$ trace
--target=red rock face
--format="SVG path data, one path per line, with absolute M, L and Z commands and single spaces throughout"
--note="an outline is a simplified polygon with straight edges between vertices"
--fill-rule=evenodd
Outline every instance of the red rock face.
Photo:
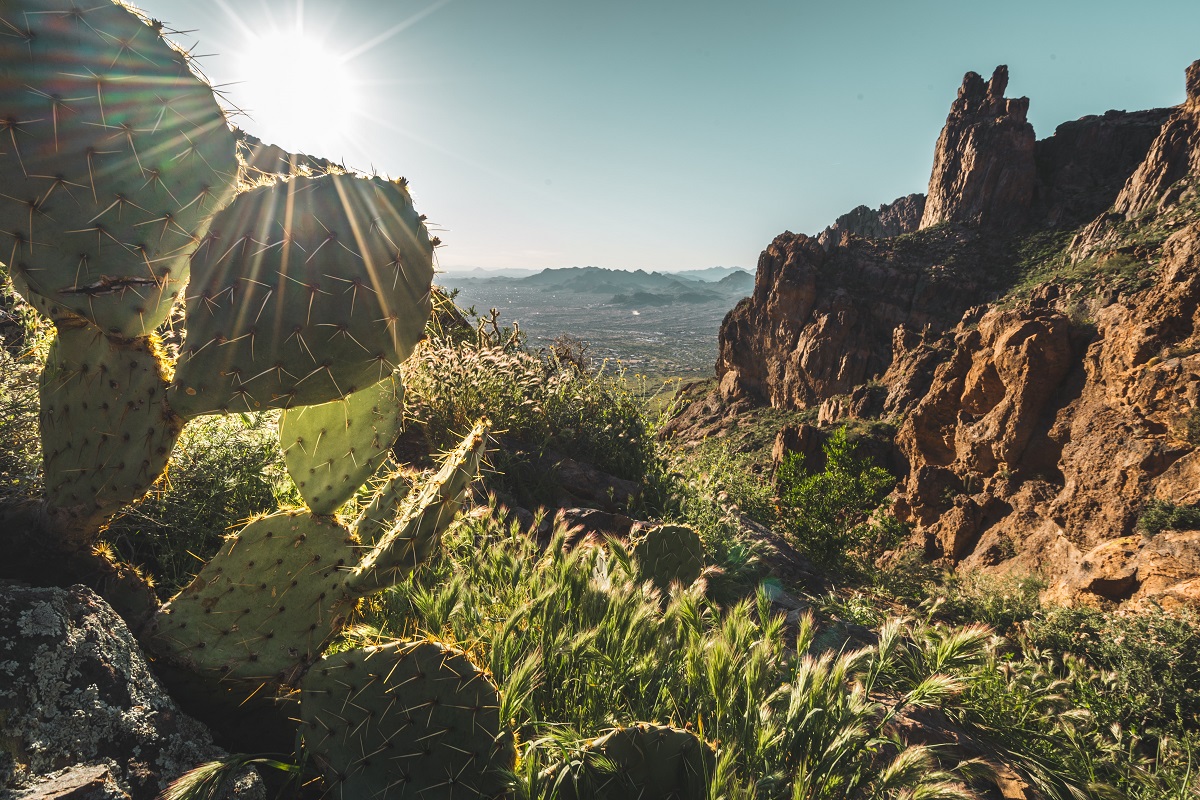
M 968 74 L 938 145 L 937 160 L 920 232 L 888 238 L 884 218 L 892 207 L 855 209 L 816 239 L 785 232 L 760 257 L 754 294 L 729 313 L 720 332 L 720 406 L 728 412 L 753 398 L 791 409 L 820 405 L 819 427 L 852 417 L 905 414 L 896 442 L 908 464 L 894 507 L 915 529 L 929 556 L 971 568 L 1042 572 L 1051 580 L 1050 599 L 1200 603 L 1200 532 L 1138 533 L 1135 523 L 1150 498 L 1184 506 L 1200 502 L 1200 108 L 1200 60 L 1187 69 L 1187 101 L 1177 108 L 1087 117 L 1068 123 L 1034 147 L 1023 102 L 1003 99 L 1003 70 L 988 84 Z M 1078 275 L 1043 284 L 1021 303 L 986 305 L 1009 290 L 1003 275 L 1015 256 L 1004 247 L 1035 229 L 1073 230 L 1088 222 L 1066 253 Z M 1107 259 L 1143 268 L 1134 283 L 1107 284 L 1100 276 Z M 1016 217 L 1025 208 L 1025 229 L 1004 230 Z
M 998 66 L 987 84 L 976 72 L 967 73 L 937 143 L 934 163 L 920 228 L 926 228 L 945 222 L 959 222 L 1002 229 L 1019 228 L 1026 220 L 1036 185 L 1035 138 L 1032 126 L 1027 122 L 1028 98 L 1008 99 L 1003 96 L 1008 82 L 1007 66 Z
M 954 332 L 955 354 L 938 369 L 930 389 L 907 417 L 896 439 L 912 467 L 899 505 L 924 536 L 929 554 L 971 567 L 993 567 L 1048 575 L 1053 599 L 1166 600 L 1183 602 L 1195 588 L 1183 586 L 1200 574 L 1187 565 L 1200 564 L 1200 537 L 1176 535 L 1170 540 L 1136 534 L 1134 523 L 1150 498 L 1182 505 L 1200 501 L 1200 452 L 1186 422 L 1200 404 L 1200 320 L 1200 220 L 1175 233 L 1162 248 L 1162 266 L 1156 284 L 1098 308 L 1093 331 L 1071 323 L 1051 299 L 1012 310 L 991 310 L 975 325 L 962 325 Z
M 925 205 L 925 196 L 921 194 L 910 194 L 873 210 L 864 204 L 839 217 L 833 224 L 817 235 L 817 240 L 827 249 L 840 243 L 847 234 L 865 238 L 890 238 L 913 232 L 919 228 Z
M 883 373 L 892 361 L 892 341 L 897 326 L 940 332 L 953 326 L 984 292 L 995 257 L 988 249 L 988 240 L 968 230 L 954 227 L 924 236 L 919 243 L 850 238 L 827 252 L 815 238 L 789 233 L 778 236 L 760 257 L 753 296 L 729 312 L 720 330 L 717 372 L 726 395 L 748 394 L 782 408 L 804 408 L 845 392 Z

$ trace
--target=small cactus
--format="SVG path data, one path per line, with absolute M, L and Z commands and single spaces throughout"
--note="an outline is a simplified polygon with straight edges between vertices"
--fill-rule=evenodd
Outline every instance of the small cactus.
M 387 798 L 491 798 L 505 793 L 507 773 L 513 769 L 516 758 L 514 738 L 500 718 L 500 696 L 493 680 L 461 651 L 434 641 L 411 641 L 358 649 L 327 656 L 314 665 L 301 682 L 301 734 L 304 748 L 324 774 L 328 788 L 338 797 L 380 800 Z
M 715 768 L 714 749 L 690 731 L 649 723 L 637 723 L 631 726 L 618 728 L 585 744 L 579 758 L 572 763 L 553 766 L 545 776 L 557 785 L 556 796 L 564 800 L 620 800 L 639 797 L 673 800 L 703 800 L 708 797 L 709 782 Z M 596 761 L 607 762 L 600 766 Z
M 634 539 L 632 553 L 638 566 L 639 579 L 652 582 L 659 588 L 666 591 L 672 583 L 691 584 L 702 574 L 704 566 L 703 546 L 698 534 L 691 526 L 676 524 L 665 524 L 649 528 Z
M 250 690 L 266 682 L 288 685 L 316 659 L 331 639 L 345 628 L 358 600 L 392 585 L 426 559 L 441 532 L 453 519 L 461 496 L 476 474 L 488 429 L 482 422 L 447 459 L 444 467 L 405 509 L 404 516 L 374 546 L 365 546 L 353 532 L 331 517 L 292 510 L 259 519 L 228 540 L 220 552 L 202 568 L 193 581 L 159 610 L 143 637 L 147 647 L 172 664 L 226 682 L 244 682 Z

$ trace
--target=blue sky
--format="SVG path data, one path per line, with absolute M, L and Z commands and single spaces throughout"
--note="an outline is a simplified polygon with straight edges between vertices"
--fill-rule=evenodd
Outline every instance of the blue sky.
M 782 230 L 814 233 L 857 204 L 876 205 L 926 187 L 936 138 L 965 70 L 988 74 L 1000 62 L 1010 65 L 1009 95 L 1031 97 L 1030 119 L 1041 139 L 1063 121 L 1113 108 L 1133 110 L 1182 102 L 1184 68 L 1200 56 L 1200 1 L 1186 0 L 1130 2 L 1053 0 L 986 3 L 922 0 L 819 2 L 752 0 L 141 0 L 144 11 L 184 31 L 213 81 L 253 116 L 242 127 L 282 146 L 409 178 L 417 204 L 445 240 L 438 256 L 443 268 L 596 266 L 674 270 L 721 265 L 754 266 L 759 251 Z

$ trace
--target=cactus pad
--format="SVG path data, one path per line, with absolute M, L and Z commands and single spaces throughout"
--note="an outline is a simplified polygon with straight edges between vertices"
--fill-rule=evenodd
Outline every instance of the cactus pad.
M 279 428 L 287 469 L 309 508 L 316 514 L 332 514 L 344 503 L 372 476 L 387 457 L 394 442 L 401 431 L 403 411 L 403 386 L 398 373 L 393 373 L 378 384 L 330 403 L 287 410 L 281 415 Z
M 402 468 L 392 472 L 380 483 L 367 507 L 363 510 L 353 524 L 352 529 L 357 538 L 365 545 L 372 546 L 378 543 L 391 529 L 402 509 L 404 502 L 412 490 L 412 471 Z
M 143 495 L 163 472 L 182 425 L 166 410 L 164 368 L 153 341 L 145 337 L 117 346 L 94 327 L 80 320 L 74 325 L 62 324 L 49 352 L 40 387 L 40 424 L 47 498 L 52 506 L 110 513 Z
M 428 558 L 442 531 L 447 527 L 461 507 L 463 495 L 476 476 L 485 446 L 490 423 L 485 419 L 480 421 L 456 448 L 447 455 L 439 472 L 427 481 L 422 489 L 406 502 L 403 516 L 379 542 L 345 578 L 346 591 L 351 595 L 363 597 L 391 586 Z
M 559 777 L 559 796 L 563 800 L 622 800 L 639 797 L 669 800 L 705 800 L 715 765 L 715 753 L 711 747 L 689 731 L 648 723 L 637 724 L 617 729 L 588 742 L 583 749 L 582 758 L 572 766 L 575 775 Z M 600 770 L 593 765 L 595 756 L 601 756 L 615 767 L 615 771 Z M 565 765 L 550 771 L 553 778 Z
M 355 544 L 348 531 L 331 521 L 302 512 L 289 511 L 259 519 L 228 540 L 217 555 L 209 561 L 191 583 L 159 610 L 147 631 L 146 644 L 159 655 L 177 665 L 230 680 L 287 682 L 298 670 L 315 660 L 328 640 L 343 628 L 350 607 L 339 587 L 342 577 L 340 569 L 356 559 Z
M 149 334 L 164 321 L 187 276 L 188 257 L 215 210 L 232 198 L 237 173 L 236 142 L 210 87 L 191 71 L 189 57 L 163 40 L 160 25 L 149 23 L 125 6 L 105 0 L 80 5 L 68 0 L 23 0 L 0 6 L 0 236 L 0 256 L 33 292 L 26 299 L 45 312 L 54 303 L 90 320 L 107 334 L 130 338 Z
M 648 529 L 634 540 L 632 552 L 639 568 L 639 579 L 652 581 L 659 588 L 665 590 L 673 583 L 678 582 L 684 585 L 691 585 L 700 575 L 704 568 L 703 546 L 695 530 L 686 525 L 666 524 Z
M 503 772 L 513 769 L 516 755 L 513 735 L 501 726 L 499 693 L 490 676 L 471 662 L 465 653 L 434 641 L 399 642 L 323 657 L 305 676 L 301 684 L 301 733 L 305 749 L 320 767 L 333 796 L 364 800 L 414 798 L 491 798 L 502 794 L 506 788 Z
M 188 327 L 169 400 L 173 408 L 186 417 L 209 413 L 320 404 L 340 399 L 382 381 L 421 339 L 429 313 L 433 246 L 402 182 L 329 173 L 318 177 L 297 176 L 245 192 L 216 217 L 209 234 L 193 255 L 187 302 Z

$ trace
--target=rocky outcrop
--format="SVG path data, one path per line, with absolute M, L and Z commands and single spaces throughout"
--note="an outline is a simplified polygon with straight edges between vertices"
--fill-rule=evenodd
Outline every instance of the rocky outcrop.
M 181 713 L 156 682 L 123 620 L 93 592 L 79 585 L 70 589 L 35 588 L 0 583 L 0 793 L 22 798 L 65 797 L 152 800 L 184 771 L 224 755 L 201 724 Z M 251 772 L 238 781 L 232 798 L 260 798 L 266 795 L 258 776 Z
M 1035 132 L 1026 119 L 1029 98 L 1004 98 L 1008 80 L 1007 66 L 996 67 L 990 80 L 985 83 L 977 73 L 967 72 L 937 143 L 926 201 L 920 227 L 925 228 L 946 222 L 958 222 L 1009 230 L 1019 227 L 1026 221 L 1036 184 Z
M 847 234 L 867 238 L 889 238 L 913 232 L 919 228 L 925 205 L 925 194 L 914 193 L 897 199 L 874 210 L 863 204 L 837 218 L 834 223 L 816 236 L 818 240 L 826 250 L 840 243 Z
M 1200 453 L 1193 420 L 1200 412 L 1200 220 L 1167 239 L 1157 280 L 1148 288 L 1123 296 L 1094 298 L 1094 319 L 1074 322 L 1066 315 L 1079 308 L 1077 298 L 1046 292 L 1022 308 L 988 311 L 976 325 L 964 324 L 954 331 L 955 353 L 937 369 L 931 389 L 906 418 L 897 438 L 912 467 L 897 508 L 923 535 L 928 555 L 968 566 L 1043 573 L 1052 580 L 1051 597 L 1119 601 L 1153 598 L 1165 602 L 1196 595 L 1200 573 L 1200 535 L 1139 535 L 1134 524 L 1151 497 L 1183 506 L 1199 501 Z
M 1200 174 L 1200 60 L 1188 67 L 1186 74 L 1187 99 L 1174 112 L 1162 127 L 1146 158 L 1128 180 L 1116 200 L 1113 211 L 1129 221 L 1149 211 L 1169 205 L 1178 197 L 1172 190 L 1181 179 L 1190 174 Z
M 1172 109 L 1154 109 L 1136 112 L 1110 111 L 1102 115 L 1085 117 L 1059 125 L 1053 135 L 1037 142 L 1035 152 L 1037 175 L 1033 220 L 1040 226 L 1071 228 L 1084 224 L 1110 208 L 1131 176 L 1143 162 L 1167 120 L 1172 116 Z
M 833 396 L 852 392 L 859 385 L 882 374 L 892 362 L 893 337 L 898 325 L 914 331 L 939 332 L 954 327 L 966 309 L 978 303 L 994 285 L 1001 256 L 990 238 L 961 226 L 951 226 L 889 241 L 850 237 L 828 252 L 813 238 L 788 232 L 776 238 L 759 258 L 754 293 L 727 314 L 719 334 L 718 376 L 725 396 L 745 393 L 782 408 L 806 408 Z

